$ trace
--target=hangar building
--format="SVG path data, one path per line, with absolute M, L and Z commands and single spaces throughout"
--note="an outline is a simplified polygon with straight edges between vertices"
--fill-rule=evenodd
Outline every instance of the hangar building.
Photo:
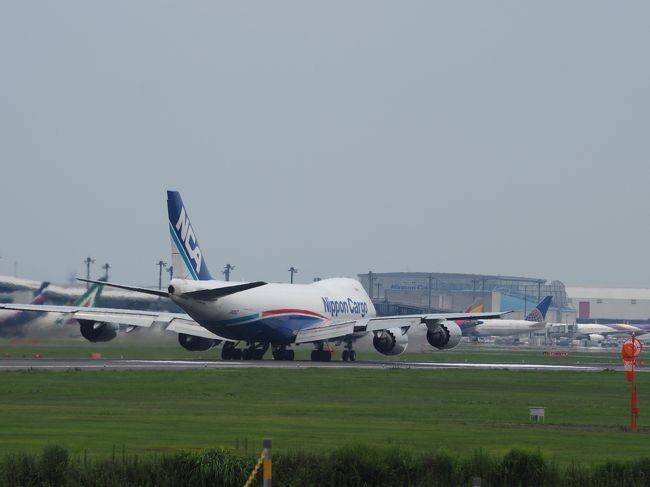
M 627 323 L 632 324 L 649 321 L 650 313 L 650 289 L 568 287 L 566 289 L 569 304 L 577 310 L 577 323 Z
M 457 312 L 465 309 L 474 302 L 483 303 L 485 311 L 516 310 L 508 316 L 514 319 L 522 319 L 544 296 L 553 295 L 553 301 L 547 315 L 547 321 L 552 322 L 573 324 L 576 320 L 576 311 L 569 303 L 564 284 L 559 281 L 548 282 L 544 279 L 536 278 L 471 274 L 408 272 L 376 273 L 370 272 L 358 275 L 359 280 L 367 291 L 380 315 L 397 314 L 414 314 L 426 312 Z

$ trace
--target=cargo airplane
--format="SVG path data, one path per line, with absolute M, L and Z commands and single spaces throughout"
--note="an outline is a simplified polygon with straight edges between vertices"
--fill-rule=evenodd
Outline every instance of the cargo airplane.
M 366 334 L 373 334 L 373 347 L 384 355 L 397 355 L 407 350 L 409 330 L 415 328 L 426 330 L 427 342 L 436 349 L 449 349 L 458 345 L 462 336 L 461 329 L 453 320 L 479 320 L 497 318 L 506 313 L 435 313 L 416 315 L 377 317 L 371 299 L 358 281 L 347 278 L 324 279 L 310 284 L 293 284 L 220 281 L 212 278 L 180 194 L 174 191 L 167 191 L 167 202 L 174 274 L 166 291 L 104 282 L 100 284 L 172 299 L 187 314 L 72 306 L 58 306 L 0 305 L 0 309 L 36 309 L 44 311 L 68 313 L 79 322 L 83 336 L 91 341 L 107 341 L 115 337 L 121 328 L 149 327 L 157 324 L 177 333 L 180 344 L 188 350 L 207 350 L 224 341 L 222 356 L 223 360 L 243 359 L 261 359 L 270 347 L 275 360 L 294 360 L 293 345 L 308 343 L 315 345 L 310 358 L 315 361 L 331 361 L 330 343 L 344 344 L 343 360 L 355 360 L 354 342 Z

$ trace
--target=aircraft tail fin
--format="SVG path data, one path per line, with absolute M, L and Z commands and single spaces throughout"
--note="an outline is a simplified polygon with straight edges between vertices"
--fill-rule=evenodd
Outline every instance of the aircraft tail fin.
M 545 321 L 547 311 L 549 307 L 552 300 L 552 296 L 550 295 L 544 298 L 525 318 L 526 321 L 541 322 Z
M 173 277 L 181 279 L 206 280 L 212 279 L 198 242 L 196 235 L 193 230 L 188 214 L 184 206 L 179 192 L 175 191 L 167 191 L 167 199 L 169 226 L 171 237 L 172 265 Z
M 101 293 L 104 287 L 104 284 L 97 282 L 91 285 L 81 296 L 74 301 L 73 306 L 92 307 L 97 307 L 101 296 Z M 100 278 L 99 281 L 106 281 L 107 279 L 105 275 L 104 277 Z
M 483 312 L 484 306 L 484 304 L 475 300 L 463 311 L 466 313 L 479 313 Z M 460 326 L 464 325 L 465 324 L 470 320 L 457 320 L 454 322 Z
M 29 304 L 43 304 L 47 298 L 46 294 L 48 286 L 49 286 L 50 282 L 45 281 L 40 285 L 39 289 L 34 292 L 34 298 L 32 302 Z

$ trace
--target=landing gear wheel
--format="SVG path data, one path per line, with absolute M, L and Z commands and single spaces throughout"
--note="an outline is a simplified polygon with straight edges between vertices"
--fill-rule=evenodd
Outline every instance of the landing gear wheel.
M 349 360 L 352 362 L 356 361 L 356 351 L 354 350 L 350 350 L 349 353 Z
M 315 350 L 311 352 L 311 360 L 313 361 L 326 362 L 330 362 L 332 353 L 328 351 L 320 350 Z
M 347 349 L 342 352 L 342 360 L 344 361 L 348 361 L 350 358 L 350 353 Z
M 232 342 L 227 342 L 223 344 L 222 353 L 222 360 L 230 360 L 235 359 L 235 353 L 237 349 L 235 349 L 235 344 Z
M 242 358 L 242 350 L 240 349 L 234 349 L 232 355 L 232 359 L 235 360 L 241 360 Z
M 243 361 L 244 360 L 251 360 L 252 357 L 252 353 L 255 351 L 248 349 L 244 349 L 242 352 Z
M 294 359 L 294 350 L 280 349 L 278 349 L 273 351 L 273 356 L 274 360 L 283 361 L 281 360 L 288 361 L 293 361 Z

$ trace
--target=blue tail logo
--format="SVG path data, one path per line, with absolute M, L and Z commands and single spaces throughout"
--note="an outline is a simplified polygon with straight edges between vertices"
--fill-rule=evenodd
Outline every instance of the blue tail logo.
M 549 295 L 544 298 L 525 318 L 526 321 L 543 322 L 553 297 Z
M 208 270 L 189 218 L 179 193 L 174 191 L 168 191 L 168 211 L 170 230 L 172 241 L 172 254 L 178 253 L 181 258 L 178 262 L 173 262 L 174 274 L 180 277 L 186 277 L 179 266 L 185 267 L 188 270 L 187 277 L 196 280 L 210 280 L 211 276 Z

